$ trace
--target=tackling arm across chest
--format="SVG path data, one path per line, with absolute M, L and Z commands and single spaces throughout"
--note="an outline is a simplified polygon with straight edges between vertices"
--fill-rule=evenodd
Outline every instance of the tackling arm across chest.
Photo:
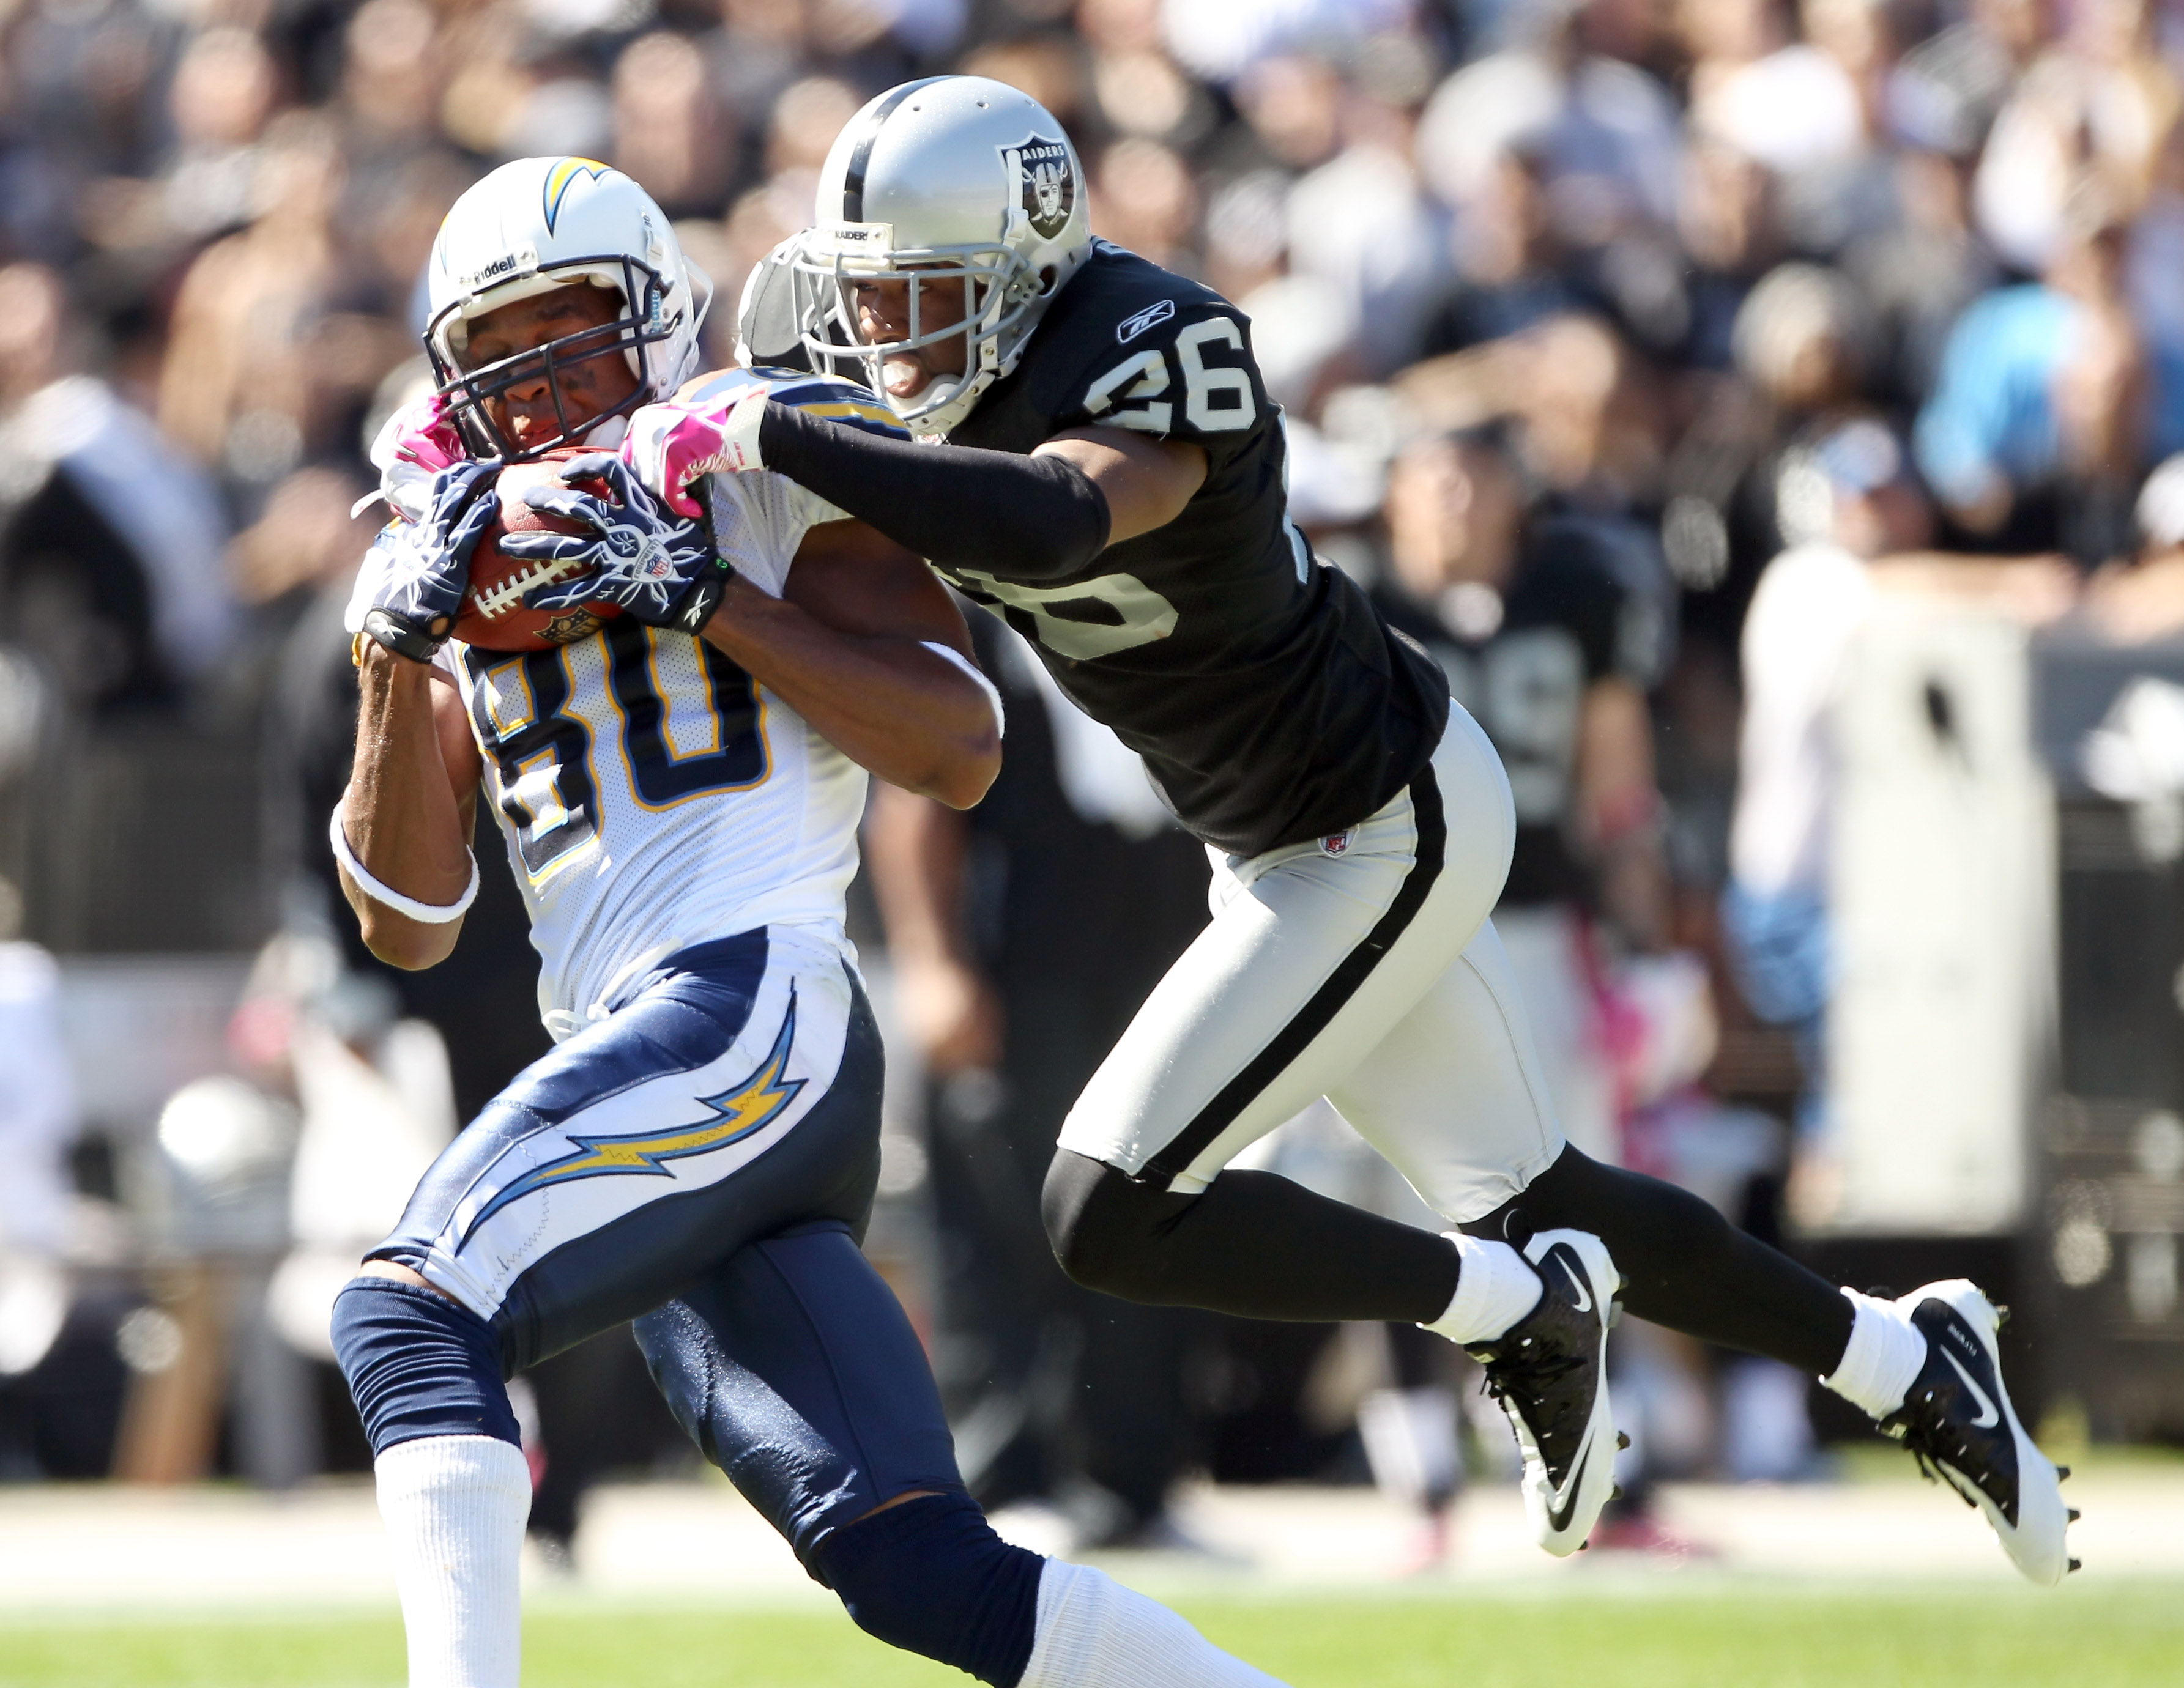
M 978 802 L 1000 768 L 1000 742 L 997 702 L 972 663 L 968 634 L 953 602 L 916 557 L 861 522 L 831 522 L 807 532 L 779 598 L 738 579 L 705 630 L 705 640 L 788 702 L 820 736 L 882 780 L 959 808 Z
M 994 387 L 945 447 L 921 446 L 857 432 L 807 413 L 769 405 L 756 435 L 762 460 L 946 569 L 965 569 L 1030 584 L 1079 574 L 1103 550 L 1166 527 L 1182 516 L 1216 472 L 1279 429 L 1249 358 L 1247 329 L 1225 301 L 1123 252 L 1104 248 L 1063 291 L 1014 374 Z

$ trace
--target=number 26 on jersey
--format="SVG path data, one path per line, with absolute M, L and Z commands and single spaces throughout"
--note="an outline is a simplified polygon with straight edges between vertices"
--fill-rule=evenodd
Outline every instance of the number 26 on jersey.
M 1084 412 L 1096 421 L 1165 436 L 1177 431 L 1176 400 L 1181 398 L 1184 425 L 1199 434 L 1229 431 L 1250 428 L 1256 416 L 1251 374 L 1245 367 L 1206 364 L 1206 356 L 1225 351 L 1240 358 L 1244 353 L 1243 331 L 1233 319 L 1216 316 L 1187 325 L 1167 347 L 1149 347 L 1130 356 L 1092 382 L 1085 394 Z

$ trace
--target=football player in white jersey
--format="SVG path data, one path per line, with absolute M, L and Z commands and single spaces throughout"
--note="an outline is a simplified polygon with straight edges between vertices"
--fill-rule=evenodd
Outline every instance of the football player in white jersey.
M 841 920 L 868 772 L 959 807 L 977 801 L 999 766 L 1000 713 L 952 602 L 914 556 L 777 476 L 736 476 L 706 489 L 710 524 L 662 509 L 608 457 L 574 458 L 564 475 L 602 475 L 611 497 L 551 486 L 526 501 L 575 519 L 582 532 L 504 536 L 505 553 L 585 566 L 525 596 L 571 618 L 571 642 L 528 653 L 497 653 L 449 641 L 504 460 L 620 441 L 635 406 L 677 391 L 693 362 L 704 293 L 658 208 L 628 177 L 586 159 L 509 164 L 460 199 L 435 242 L 428 342 L 442 380 L 432 405 L 391 428 L 382 455 L 398 517 L 372 548 L 352 604 L 362 700 L 354 775 L 329 832 L 346 891 L 374 952 L 398 966 L 427 967 L 448 953 L 478 878 L 467 844 L 482 792 L 531 909 L 553 1052 L 518 1077 L 444 1152 L 335 1307 L 334 1346 L 368 1433 L 408 1630 L 412 1688 L 515 1688 L 519 1674 L 517 1562 L 531 1487 L 504 1380 L 534 1361 L 629 1318 L 682 1423 L 867 1631 L 1005 1688 L 1112 1688 L 1156 1680 L 1197 1688 L 1262 1688 L 1273 1680 L 1215 1650 L 1178 1617 L 1094 1573 L 1001 1542 L 964 1490 L 923 1352 L 896 1302 L 857 1249 L 876 1186 L 882 1049 Z M 832 378 L 738 370 L 716 381 L 763 385 L 784 403 L 901 436 L 869 394 Z

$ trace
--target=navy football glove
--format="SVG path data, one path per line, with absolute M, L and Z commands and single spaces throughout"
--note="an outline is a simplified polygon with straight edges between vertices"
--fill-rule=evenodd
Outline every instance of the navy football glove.
M 452 464 L 433 476 L 428 508 L 420 523 L 391 523 L 374 542 L 380 571 L 371 587 L 371 604 L 363 618 L 363 631 L 387 648 L 415 661 L 429 662 L 449 635 L 466 591 L 471 557 L 477 542 L 499 514 L 494 484 L 501 466 L 496 460 Z
M 577 561 L 587 569 L 582 575 L 532 590 L 522 600 L 530 609 L 557 612 L 594 602 L 613 602 L 644 624 L 698 635 L 717 608 L 732 572 L 717 553 L 705 522 L 680 517 L 644 486 L 616 455 L 600 453 L 568 460 L 560 469 L 565 481 L 595 477 L 606 482 L 611 501 L 570 487 L 526 491 L 524 501 L 536 510 L 574 521 L 590 531 L 578 536 L 522 532 L 500 541 L 504 553 L 529 560 Z

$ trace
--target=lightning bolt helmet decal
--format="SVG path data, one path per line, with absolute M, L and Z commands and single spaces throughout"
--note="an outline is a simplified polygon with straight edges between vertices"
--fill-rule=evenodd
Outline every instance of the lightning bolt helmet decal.
M 561 203 L 571 185 L 582 175 L 597 180 L 611 172 L 613 167 L 597 161 L 577 157 L 561 158 L 549 172 L 543 186 L 543 215 L 549 234 L 554 232 Z

